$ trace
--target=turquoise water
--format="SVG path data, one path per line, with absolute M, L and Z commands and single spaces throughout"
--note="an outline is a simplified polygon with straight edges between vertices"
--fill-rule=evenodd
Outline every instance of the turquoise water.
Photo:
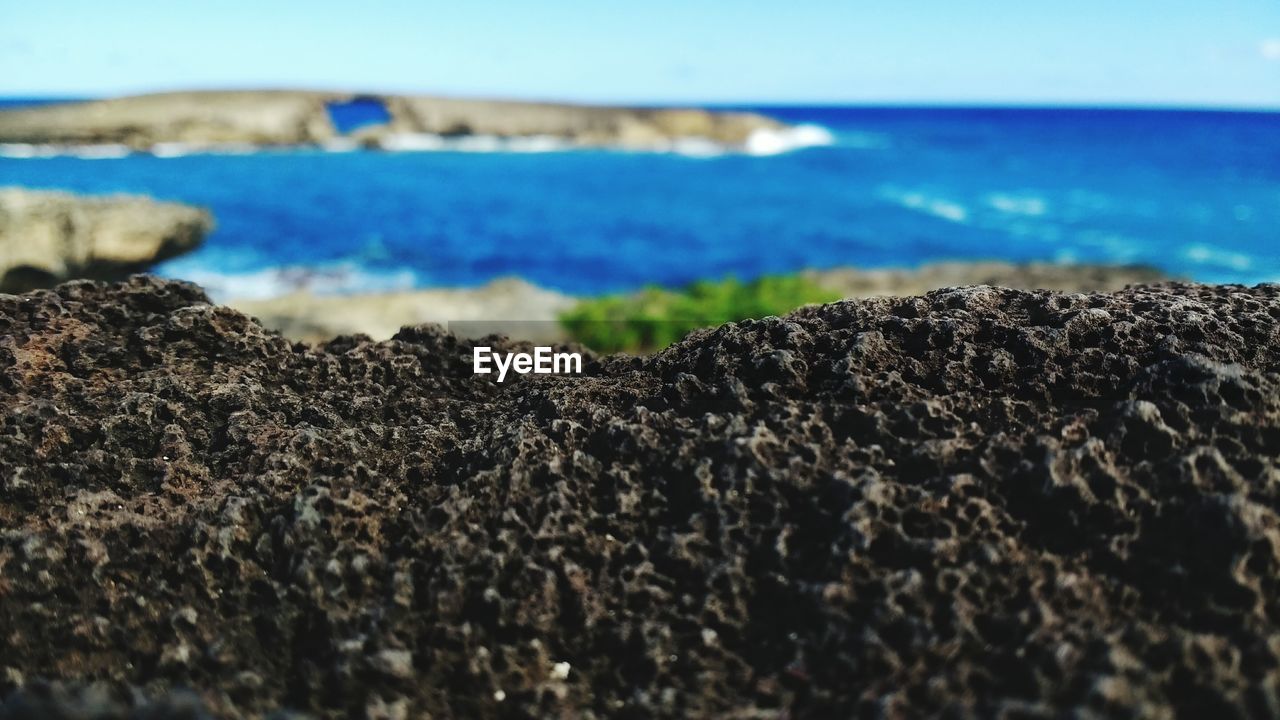
M 784 120 L 821 126 L 832 134 L 832 144 L 775 155 L 648 153 L 526 147 L 542 152 L 499 152 L 487 145 L 435 152 L 337 152 L 314 149 L 233 154 L 133 155 L 95 159 L 64 156 L 31 158 L 0 157 L 0 183 L 93 192 L 137 192 L 211 207 L 220 225 L 200 251 L 160 266 L 161 273 L 201 281 L 220 294 L 269 294 L 300 285 L 336 291 L 391 287 L 472 285 L 510 274 L 569 292 L 600 292 L 729 275 L 748 277 L 809 267 L 906 266 L 947 258 L 1145 263 L 1201 281 L 1280 281 L 1280 114 L 1143 111 L 808 108 L 759 108 Z

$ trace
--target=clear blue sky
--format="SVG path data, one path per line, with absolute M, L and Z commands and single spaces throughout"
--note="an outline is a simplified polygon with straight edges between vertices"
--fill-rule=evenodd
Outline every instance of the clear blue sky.
M 107 2 L 103 0 L 0 0 L 0 95 L 96 95 L 193 87 L 328 87 L 597 101 L 1056 103 L 1280 107 L 1280 0 L 707 0 L 618 0 L 364 1 L 290 3 L 268 0 Z

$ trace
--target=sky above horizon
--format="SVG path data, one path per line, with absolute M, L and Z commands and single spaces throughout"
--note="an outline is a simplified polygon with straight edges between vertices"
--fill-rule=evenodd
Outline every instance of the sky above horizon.
M 0 1 L 0 96 L 87 96 L 192 88 L 303 87 L 609 102 L 1062 104 L 1207 106 L 1280 108 L 1280 0 L 1009 0 L 947 1 L 790 0 L 786 3 L 732 3 L 725 0 L 651 0 L 645 3 L 492 0 L 486 4 L 370 0 L 363 4 L 322 0 L 301 4 L 263 1 L 103 3 L 99 0 Z

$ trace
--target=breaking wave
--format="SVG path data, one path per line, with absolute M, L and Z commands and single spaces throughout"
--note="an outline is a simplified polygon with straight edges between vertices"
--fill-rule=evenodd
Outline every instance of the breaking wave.
M 320 266 L 291 266 L 271 267 L 245 272 L 224 272 L 186 262 L 168 264 L 160 269 L 160 274 L 193 282 L 203 287 L 214 301 L 222 302 L 232 299 L 266 299 L 303 291 L 319 294 L 337 294 L 392 291 L 411 289 L 418 286 L 418 278 L 411 270 L 381 272 L 370 270 L 353 263 L 343 263 Z
M 746 141 L 743 149 L 747 154 L 755 156 L 766 156 L 777 155 L 807 148 L 829 146 L 835 144 L 835 137 L 830 131 L 820 125 L 804 124 L 782 129 L 761 129 L 753 131 Z
M 510 137 L 491 135 L 450 136 L 424 133 L 398 133 L 381 138 L 374 149 L 389 152 L 539 153 L 551 153 L 587 150 L 618 150 L 627 152 L 673 154 L 695 158 L 708 158 L 739 154 L 761 157 L 778 155 L 806 148 L 832 145 L 835 141 L 830 131 L 815 125 L 803 125 L 779 130 L 756 130 L 741 147 L 698 137 L 684 138 L 644 147 L 610 146 L 584 146 L 562 138 L 546 135 Z M 367 148 L 351 138 L 334 138 L 316 146 L 261 146 L 245 143 L 201 143 L 165 142 L 140 150 L 121 144 L 83 145 L 25 144 L 16 143 L 0 144 L 0 158 L 31 159 L 66 157 L 85 159 L 118 159 L 136 155 L 163 158 L 176 158 L 197 155 L 241 155 L 319 150 L 332 153 L 358 152 Z
M 890 187 L 881 188 L 879 195 L 883 198 L 907 210 L 924 214 L 954 223 L 961 224 L 968 223 L 970 216 L 969 208 L 958 202 L 945 198 L 918 191 L 905 191 Z
M 126 157 L 133 151 L 127 146 L 120 144 L 100 144 L 72 146 L 45 144 L 2 143 L 0 147 L 0 157 L 15 159 L 28 159 L 58 157 L 73 157 L 83 159 L 116 159 Z

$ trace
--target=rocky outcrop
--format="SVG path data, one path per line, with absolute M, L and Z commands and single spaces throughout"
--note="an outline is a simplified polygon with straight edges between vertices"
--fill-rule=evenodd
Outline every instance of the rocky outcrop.
M 121 714 L 150 696 L 137 717 L 192 717 L 191 701 L 168 692 L 190 687 L 216 717 L 258 716 L 283 706 L 321 717 L 1271 717 L 1280 712 L 1280 286 L 1163 285 L 1095 295 L 969 287 L 916 297 L 843 302 L 698 333 L 653 357 L 588 357 L 585 377 L 524 376 L 500 385 L 470 373 L 469 343 L 425 325 L 381 343 L 341 339 L 317 349 L 291 343 L 185 285 L 140 278 L 118 286 L 81 282 L 0 301 L 0 686 L 7 718 L 112 707 Z
M 136 196 L 87 197 L 58 192 L 0 188 L 0 292 L 18 292 L 51 285 L 73 278 L 117 279 L 197 247 L 213 226 L 212 216 L 203 209 Z
M 582 300 L 517 279 L 501 279 L 477 288 L 435 289 L 341 295 L 320 295 L 305 290 L 269 299 L 228 299 L 228 304 L 260 320 L 267 328 L 279 331 L 289 338 L 311 342 L 325 341 L 340 335 L 364 334 L 376 339 L 388 339 L 404 326 L 426 323 L 451 324 L 460 332 L 474 337 L 492 332 L 535 342 L 563 342 L 568 336 L 559 323 L 559 316 Z M 1049 289 L 1070 292 L 1114 291 L 1131 284 L 1146 283 L 1169 279 L 1158 270 L 1137 266 L 1034 264 L 1021 265 L 1001 262 L 945 262 L 908 269 L 867 269 L 847 268 L 807 271 L 803 275 L 849 298 L 915 295 L 942 288 L 978 284 L 988 284 L 1028 290 Z
M 256 318 L 266 327 L 280 332 L 289 338 L 311 342 L 323 342 L 341 335 L 364 334 L 376 339 L 388 339 L 405 326 L 431 323 L 456 326 L 474 336 L 480 336 L 493 332 L 536 342 L 559 342 L 567 337 L 558 323 L 558 315 L 576 305 L 576 298 L 514 278 L 504 278 L 473 288 L 448 288 L 347 295 L 323 295 L 302 291 L 267 299 L 233 299 L 228 302 L 231 306 Z
M 0 111 L 0 143 L 39 145 L 120 145 L 137 150 L 153 150 L 171 142 L 194 146 L 240 144 L 260 146 L 324 144 L 340 137 L 325 108 L 357 98 L 382 101 L 391 117 L 387 124 L 360 130 L 353 138 L 374 147 L 398 136 L 423 134 L 449 136 L 485 135 L 503 137 L 549 136 L 579 144 L 653 148 L 681 139 L 698 138 L 731 145 L 742 145 L 756 129 L 779 130 L 783 125 L 760 115 L 692 109 L 646 109 L 388 95 L 291 91 L 170 92 L 166 93 Z
M 182 92 L 145 95 L 95 101 L 54 104 L 0 111 L 0 143 L 91 145 L 120 144 L 136 149 L 146 149 L 161 143 L 287 145 L 319 142 L 332 136 L 333 131 L 325 112 L 326 96 L 318 93 L 263 91 L 248 92 Z
M 566 138 L 585 145 L 615 145 L 627 147 L 650 147 L 681 139 L 700 138 L 730 145 L 743 145 L 754 130 L 782 128 L 781 124 L 753 113 L 715 112 L 698 109 L 639 109 L 418 97 L 392 97 L 385 100 L 393 118 L 387 132 L 451 135 L 491 135 L 500 137 L 545 136 Z
M 872 269 L 840 268 L 808 271 L 804 274 L 819 284 L 839 292 L 847 298 L 918 295 L 942 288 L 975 285 L 989 285 L 1028 290 L 1052 290 L 1072 293 L 1114 291 L 1135 284 L 1148 284 L 1172 279 L 1153 267 L 1130 265 L 1036 263 L 1019 264 L 996 261 L 951 261 L 925 264 L 915 268 Z

